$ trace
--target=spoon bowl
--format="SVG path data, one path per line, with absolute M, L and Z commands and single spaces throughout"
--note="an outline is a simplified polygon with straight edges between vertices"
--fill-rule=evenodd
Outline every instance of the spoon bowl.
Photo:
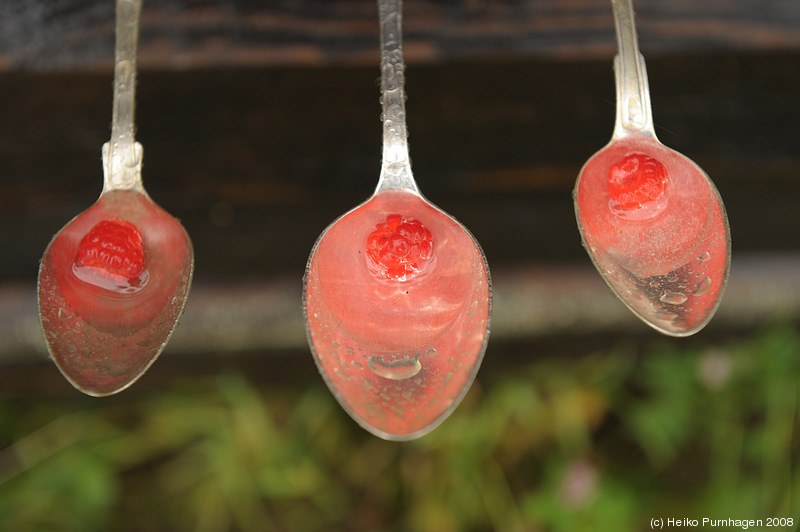
M 329 226 L 314 246 L 307 266 L 304 301 L 309 339 L 319 369 L 329 387 L 347 412 L 363 426 L 384 439 L 411 439 L 428 432 L 445 419 L 460 401 L 477 373 L 488 337 L 490 295 L 486 260 L 476 241 L 462 225 L 416 194 L 402 191 L 389 191 L 379 193 Z M 403 218 L 419 221 L 432 235 L 433 249 L 430 259 L 420 273 L 404 280 L 392 279 L 375 272 L 368 257 L 367 244 L 370 234 L 389 217 L 398 214 Z
M 575 209 L 585 246 L 593 262 L 613 292 L 634 314 L 659 331 L 672 336 L 688 336 L 700 330 L 714 315 L 726 282 L 729 257 L 727 220 L 718 192 L 702 170 L 686 157 L 664 146 L 650 136 L 632 135 L 613 141 L 587 161 L 580 173 L 575 191 Z M 609 185 L 611 169 L 620 167 L 627 160 L 655 160 L 662 165 L 667 177 L 659 199 L 635 203 L 635 208 L 619 207 L 619 196 Z
M 64 376 L 78 389 L 90 395 L 101 396 L 112 394 L 127 388 L 147 370 L 161 352 L 176 326 L 184 308 L 193 272 L 193 251 L 188 235 L 179 223 L 145 194 L 132 190 L 113 190 L 102 195 L 95 204 L 68 223 L 53 239 L 45 251 L 40 268 L 38 294 L 41 322 L 52 358 Z M 112 268 L 81 266 L 79 258 L 87 236 L 102 239 L 103 223 L 125 222 L 133 225 L 141 234 L 144 268 L 134 279 L 120 274 Z M 117 247 L 117 258 L 131 252 Z

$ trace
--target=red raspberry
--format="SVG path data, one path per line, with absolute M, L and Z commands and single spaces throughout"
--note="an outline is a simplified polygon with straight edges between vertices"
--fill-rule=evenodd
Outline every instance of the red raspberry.
M 663 164 L 657 160 L 642 154 L 631 154 L 619 161 L 610 168 L 609 175 L 609 191 L 611 198 L 610 207 L 616 212 L 636 211 L 651 204 L 664 201 L 668 178 L 667 171 Z
M 128 280 L 136 279 L 144 269 L 144 252 L 141 232 L 135 225 L 129 222 L 115 218 L 110 218 L 97 223 L 83 238 L 79 244 L 74 263 L 79 267 L 90 267 L 115 277 L 122 277 Z
M 398 214 L 388 215 L 385 222 L 377 225 L 375 230 L 368 236 L 366 245 L 368 261 L 372 271 L 388 279 L 404 281 L 418 274 L 426 265 L 432 254 L 433 242 L 431 232 L 415 219 L 407 219 Z

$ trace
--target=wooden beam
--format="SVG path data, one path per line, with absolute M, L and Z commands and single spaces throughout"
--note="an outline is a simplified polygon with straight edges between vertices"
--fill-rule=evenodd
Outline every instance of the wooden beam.
M 142 68 L 177 69 L 287 65 L 321 66 L 376 63 L 377 57 L 377 9 L 373 0 L 212 1 L 176 0 L 169 2 L 144 2 L 139 60 Z M 456 1 L 407 0 L 405 4 L 406 53 L 409 63 L 487 58 L 544 57 L 566 59 L 609 57 L 614 54 L 613 25 L 609 0 L 540 0 L 532 1 L 466 0 Z M 763 52 L 800 49 L 800 3 L 794 0 L 761 0 L 757 2 L 716 2 L 657 0 L 636 1 L 641 46 L 645 54 L 735 51 Z M 72 0 L 52 3 L 39 0 L 6 0 L 0 8 L 0 69 L 80 69 L 105 68 L 113 58 L 113 3 L 108 0 Z

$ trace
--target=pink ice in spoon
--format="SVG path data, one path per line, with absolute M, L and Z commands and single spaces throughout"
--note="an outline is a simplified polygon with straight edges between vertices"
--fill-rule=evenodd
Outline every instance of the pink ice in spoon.
M 53 357 L 60 370 L 76 387 L 92 395 L 106 395 L 123 389 L 136 380 L 158 356 L 182 312 L 192 273 L 193 264 L 191 244 L 183 227 L 170 215 L 141 193 L 129 190 L 107 192 L 91 207 L 76 217 L 53 239 L 45 253 L 40 270 L 39 295 L 42 324 Z
M 474 378 L 482 355 L 488 321 L 488 286 L 484 259 L 470 235 L 456 222 L 414 194 L 393 191 L 381 193 L 333 223 L 320 240 L 309 264 L 306 294 L 306 311 L 310 336 L 320 371 L 331 389 L 348 412 L 370 431 L 393 439 L 406 439 L 429 430 L 443 419 L 461 399 Z M 388 220 L 388 224 L 412 220 L 413 235 L 422 227 L 421 237 L 412 237 L 416 242 L 431 241 L 431 251 L 412 275 L 392 277 L 376 270 L 368 252 L 371 235 Z
M 575 193 L 580 223 L 587 249 L 606 280 L 636 313 L 657 319 L 660 328 L 676 334 L 692 330 L 713 315 L 725 280 L 728 251 L 725 219 L 716 191 L 705 176 L 689 159 L 649 138 L 636 136 L 615 140 L 591 158 L 582 169 Z

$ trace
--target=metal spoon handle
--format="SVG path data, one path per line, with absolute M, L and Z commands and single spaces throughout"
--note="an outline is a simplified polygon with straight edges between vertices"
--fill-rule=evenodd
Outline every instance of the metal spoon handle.
M 102 147 L 105 177 L 103 193 L 119 189 L 133 189 L 144 192 L 141 179 L 142 146 L 134 140 L 134 124 L 136 65 L 140 14 L 143 0 L 116 0 L 116 28 L 114 90 L 111 140 Z
M 617 96 L 617 114 L 614 138 L 620 138 L 632 133 L 649 135 L 655 138 L 645 62 L 639 50 L 632 0 L 611 0 L 613 10 L 618 48 L 618 53 L 614 61 Z
M 411 170 L 407 138 L 404 84 L 404 69 L 402 35 L 402 0 L 378 0 L 380 24 L 381 72 L 383 123 L 383 148 L 382 169 L 376 193 L 388 190 L 406 190 L 419 194 L 418 188 L 413 178 Z

